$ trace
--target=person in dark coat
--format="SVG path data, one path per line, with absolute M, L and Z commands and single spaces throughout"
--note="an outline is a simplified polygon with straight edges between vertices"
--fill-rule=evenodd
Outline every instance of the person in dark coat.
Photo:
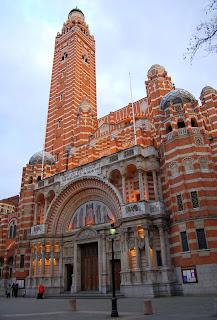
M 15 284 L 13 282 L 12 287 L 12 297 L 15 297 Z
M 14 292 L 16 298 L 18 294 L 18 284 L 16 282 L 15 287 L 15 291 Z

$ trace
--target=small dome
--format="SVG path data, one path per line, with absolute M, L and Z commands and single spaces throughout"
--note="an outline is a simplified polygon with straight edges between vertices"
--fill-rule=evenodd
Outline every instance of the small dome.
M 217 91 L 213 88 L 210 86 L 205 86 L 202 90 L 200 96 L 200 98 L 204 95 L 208 93 L 217 93 Z
M 175 104 L 176 103 L 188 102 L 192 103 L 196 101 L 195 97 L 187 91 L 183 89 L 176 89 L 166 94 L 163 98 L 160 104 L 160 108 L 163 110 L 165 110 L 169 105 L 169 103 Z
M 92 108 L 90 104 L 89 104 L 86 100 L 82 102 L 78 107 L 78 113 L 84 112 L 82 113 L 88 113 L 92 111 Z
M 153 75 L 158 73 L 163 75 L 166 71 L 165 68 L 157 64 L 153 64 L 155 65 L 152 65 L 150 69 L 148 71 L 147 75 L 149 76 L 153 76 Z
M 69 20 L 70 16 L 74 15 L 78 13 L 79 15 L 82 14 L 84 16 L 83 12 L 79 9 L 77 7 L 73 9 L 69 12 L 68 17 Z
M 36 163 L 40 164 L 42 163 L 43 155 L 43 151 L 39 151 L 41 152 L 37 152 L 30 158 L 29 163 L 30 164 L 32 165 Z M 44 152 L 44 163 L 49 164 L 47 165 L 51 165 L 55 164 L 55 160 L 53 156 L 48 152 Z

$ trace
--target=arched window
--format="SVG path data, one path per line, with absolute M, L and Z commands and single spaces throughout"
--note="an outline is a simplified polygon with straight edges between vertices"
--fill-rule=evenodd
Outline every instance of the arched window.
M 68 56 L 67 52 L 64 52 L 62 56 L 62 61 L 66 61 Z
M 177 126 L 178 124 L 178 129 L 186 127 L 185 126 L 185 122 L 183 120 L 181 121 L 182 120 L 178 121 Z
M 170 123 L 169 122 L 166 126 L 166 133 L 172 132 L 172 127 Z
M 197 123 L 195 119 L 191 119 L 191 126 L 193 127 L 197 127 Z
M 208 160 L 204 157 L 200 157 L 199 160 L 201 171 L 208 171 L 209 170 L 208 165 Z
M 173 162 L 170 166 L 171 173 L 172 177 L 177 176 L 179 175 L 178 164 L 177 162 Z
M 183 160 L 183 163 L 185 168 L 185 172 L 188 173 L 193 172 L 194 170 L 193 163 L 193 159 L 191 158 L 187 158 Z
M 10 225 L 9 230 L 9 236 L 10 240 L 11 238 L 15 238 L 16 237 L 16 233 L 17 225 L 16 220 L 13 220 Z

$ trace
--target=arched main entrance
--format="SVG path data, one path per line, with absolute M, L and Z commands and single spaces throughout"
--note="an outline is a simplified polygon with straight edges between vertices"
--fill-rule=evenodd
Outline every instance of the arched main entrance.
M 62 271 L 63 285 L 64 291 L 69 290 L 72 292 L 85 291 L 97 291 L 104 293 L 110 289 L 111 285 L 111 272 L 110 268 L 111 254 L 111 249 L 109 241 L 109 232 L 110 224 L 117 221 L 121 216 L 121 198 L 118 190 L 103 179 L 94 177 L 90 178 L 89 177 L 72 182 L 65 187 L 52 203 L 47 216 L 47 233 L 55 235 L 56 239 L 60 234 L 62 245 L 62 255 L 57 263 Z M 120 246 L 116 255 L 116 260 L 120 262 Z

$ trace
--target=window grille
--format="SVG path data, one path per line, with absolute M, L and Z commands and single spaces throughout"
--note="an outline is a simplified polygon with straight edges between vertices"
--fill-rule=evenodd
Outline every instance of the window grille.
M 199 206 L 199 202 L 198 198 L 197 191 L 192 191 L 191 194 L 192 207 L 194 208 L 198 208 Z
M 178 211 L 183 211 L 184 209 L 182 198 L 182 195 L 177 195 L 177 201 Z
M 134 155 L 134 150 L 132 149 L 128 149 L 130 150 L 126 150 L 124 153 L 124 157 L 128 157 L 129 156 Z
M 134 181 L 133 186 L 134 184 L 134 190 L 138 190 L 139 188 L 139 181 Z
M 118 160 L 118 154 L 113 154 L 115 155 L 110 156 L 109 160 L 110 162 L 110 163 Z

